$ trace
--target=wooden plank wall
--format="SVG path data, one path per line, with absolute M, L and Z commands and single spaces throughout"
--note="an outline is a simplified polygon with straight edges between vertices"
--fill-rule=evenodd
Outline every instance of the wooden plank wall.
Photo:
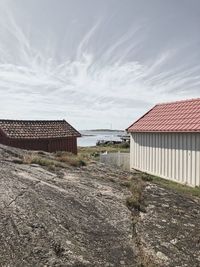
M 32 150 L 40 150 L 50 152 L 63 151 L 67 151 L 72 153 L 77 154 L 77 137 L 56 138 L 46 139 L 11 139 L 0 136 L 0 143 L 6 145 L 23 149 Z

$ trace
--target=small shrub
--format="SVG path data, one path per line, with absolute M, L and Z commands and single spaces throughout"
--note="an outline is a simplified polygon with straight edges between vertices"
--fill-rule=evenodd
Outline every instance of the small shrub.
M 143 173 L 141 177 L 143 181 L 145 181 L 149 182 L 153 181 L 152 175 L 151 177 L 149 174 Z
M 84 160 L 77 156 L 71 153 L 63 152 L 57 152 L 56 155 L 56 160 L 67 164 L 74 167 L 78 167 L 85 166 L 86 164 Z
M 52 160 L 51 160 L 44 158 L 36 156 L 35 156 L 32 154 L 26 154 L 26 156 L 25 154 L 22 162 L 25 164 L 35 164 L 45 167 L 49 168 L 47 169 L 53 171 L 55 170 L 55 162 Z
M 139 201 L 138 196 L 135 196 L 133 195 L 129 197 L 126 199 L 126 204 L 128 208 L 132 210 L 133 208 L 137 210 L 140 210 L 140 205 Z
M 54 162 L 51 160 L 43 158 L 37 157 L 33 157 L 31 163 L 32 164 L 38 164 L 39 165 L 48 167 L 54 165 Z
M 100 156 L 100 153 L 98 152 L 94 152 L 90 155 L 95 158 L 96 158 Z
M 60 157 L 66 152 L 58 151 L 55 153 L 56 157 Z
M 124 181 L 119 184 L 125 187 L 130 188 L 132 183 L 130 182 L 132 181 Z
M 79 159 L 79 166 L 86 166 L 87 165 L 85 161 L 81 159 Z
M 85 166 L 86 164 L 84 160 L 80 157 L 71 153 L 65 152 L 58 152 L 54 154 L 55 156 L 56 157 L 47 158 L 43 156 L 36 156 L 39 154 L 28 154 L 24 155 L 22 162 L 22 163 L 27 164 L 36 164 L 45 167 L 47 167 L 49 171 L 55 171 L 56 169 L 56 167 L 65 168 L 67 167 L 66 164 L 70 166 L 77 167 Z
M 130 148 L 130 143 L 126 142 L 124 142 L 118 145 L 120 149 L 121 148 L 125 148 L 123 149 L 127 148 Z
M 72 158 L 68 157 L 70 158 L 64 158 L 66 159 L 60 162 L 63 162 L 69 164 L 70 166 L 77 167 L 85 166 L 86 164 L 83 160 L 76 158 Z
M 79 147 L 78 150 L 78 154 L 83 160 L 87 162 L 90 161 L 94 161 L 98 160 L 101 153 L 108 152 L 118 152 L 120 150 L 122 152 L 129 152 L 129 148 L 125 148 L 121 147 L 118 146 L 123 144 L 114 144 L 116 145 L 111 144 L 113 145 L 108 145 L 88 147 Z M 124 145 L 127 146 L 127 145 L 128 144 Z
M 43 151 L 38 151 L 37 154 L 40 155 L 45 155 L 45 152 Z
M 21 159 L 13 159 L 12 162 L 16 164 L 23 164 L 23 160 Z
M 49 165 L 47 169 L 49 170 L 47 171 L 49 171 L 52 172 L 50 171 L 55 172 L 56 170 L 56 166 L 54 165 Z
M 26 164 L 31 164 L 33 159 L 33 155 L 31 154 L 25 154 L 23 157 L 23 163 Z
M 131 210 L 136 209 L 134 210 L 145 212 L 145 209 L 143 203 L 142 205 L 143 200 L 143 196 L 142 193 L 144 184 L 142 180 L 141 179 L 137 179 L 133 181 L 129 181 L 129 188 L 130 190 L 132 195 L 130 196 L 126 199 L 126 203 L 127 207 Z

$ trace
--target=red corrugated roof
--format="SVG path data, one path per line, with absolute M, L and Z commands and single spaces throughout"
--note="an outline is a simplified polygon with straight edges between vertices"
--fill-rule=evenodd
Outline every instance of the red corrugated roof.
M 128 132 L 200 132 L 200 98 L 194 99 L 174 102 L 161 104 L 158 104 L 155 106 L 148 112 L 135 122 L 128 128 Z
M 79 137 L 81 136 L 79 132 L 72 127 L 69 123 L 64 120 L 52 121 L 34 121 L 14 120 L 0 120 L 0 129 L 6 136 L 10 138 L 29 139 L 52 138 L 61 138 L 71 136 Z

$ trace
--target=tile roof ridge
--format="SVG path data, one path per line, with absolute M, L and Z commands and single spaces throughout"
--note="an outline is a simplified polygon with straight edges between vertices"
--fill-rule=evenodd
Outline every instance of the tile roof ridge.
M 153 132 L 157 132 L 161 131 L 162 132 L 166 131 L 169 132 L 173 131 L 177 131 L 184 132 L 182 131 L 193 132 L 200 132 L 200 125 L 199 121 L 200 111 L 199 107 L 200 105 L 200 98 L 193 98 L 195 99 L 190 99 L 161 104 L 157 104 L 131 125 L 127 129 L 128 132 L 135 131 Z M 179 103 L 187 103 L 182 105 Z
M 128 127 L 124 130 L 128 131 L 129 129 L 130 128 L 136 123 L 139 121 L 154 109 L 158 104 L 155 105 L 149 110 L 135 121 Z
M 29 134 L 28 138 L 34 138 L 34 135 L 40 136 L 42 138 L 56 137 L 62 137 L 73 136 L 80 137 L 81 135 L 71 124 L 64 119 L 62 120 L 12 120 L 0 119 L 0 130 L 1 130 L 9 137 L 13 137 L 14 139 L 17 132 L 21 137 L 26 138 L 23 136 L 26 136 L 28 132 Z
M 180 100 L 168 102 L 163 102 L 156 104 L 157 106 L 164 105 L 175 104 L 182 103 L 193 102 L 200 101 L 200 98 L 192 98 L 190 99 Z
M 59 123 L 63 122 L 67 122 L 65 119 L 61 120 L 21 120 L 7 119 L 0 119 L 0 121 L 7 122 L 45 122 L 43 123 L 48 122 L 59 122 Z

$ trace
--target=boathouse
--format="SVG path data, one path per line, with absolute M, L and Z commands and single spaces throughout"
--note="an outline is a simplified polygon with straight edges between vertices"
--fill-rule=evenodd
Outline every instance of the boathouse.
M 49 152 L 62 151 L 66 151 L 71 152 L 75 154 L 77 153 L 77 138 L 81 136 L 79 132 L 72 127 L 69 123 L 64 120 L 52 121 L 44 121 L 10 120 L 0 120 L 0 143 L 9 146 L 30 150 L 40 150 Z
M 200 186 L 200 98 L 196 99 L 188 100 L 156 105 L 144 115 L 130 126 L 127 130 L 130 134 L 130 168 L 142 171 L 144 172 L 192 186 Z

